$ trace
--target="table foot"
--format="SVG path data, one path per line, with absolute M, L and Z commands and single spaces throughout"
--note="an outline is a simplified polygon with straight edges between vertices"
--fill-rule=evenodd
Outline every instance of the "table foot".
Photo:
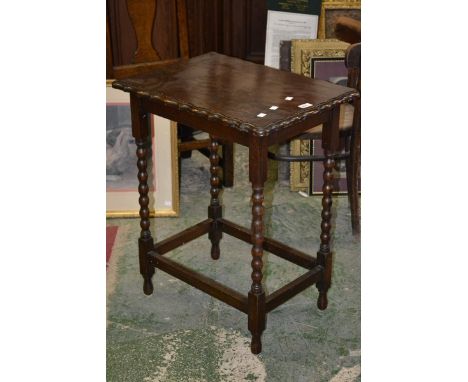
M 145 295 L 152 295 L 154 288 L 153 289 L 152 277 L 155 272 L 153 265 L 151 263 L 150 259 L 147 255 L 149 251 L 153 250 L 153 239 L 150 237 L 145 239 L 139 238 L 139 254 L 140 272 L 142 276 L 144 281 L 143 286 L 143 291 Z
M 261 336 L 266 327 L 266 300 L 264 292 L 257 294 L 249 292 L 248 297 L 248 328 L 252 335 L 251 346 L 251 350 L 253 354 L 259 354 L 262 349 Z
M 319 296 L 317 302 L 317 306 L 320 310 L 324 310 L 326 309 L 328 305 L 328 301 L 327 294 L 326 292 L 319 292 Z
M 152 294 L 154 290 L 153 284 L 151 279 L 150 278 L 146 278 L 145 280 L 144 278 L 143 290 L 145 295 L 152 295 Z
M 211 251 L 211 257 L 214 261 L 215 260 L 219 259 L 220 255 L 220 250 L 219 243 L 215 243 L 217 244 L 212 244 Z
M 253 354 L 257 354 L 261 353 L 262 350 L 261 335 L 252 335 L 251 347 L 251 351 Z

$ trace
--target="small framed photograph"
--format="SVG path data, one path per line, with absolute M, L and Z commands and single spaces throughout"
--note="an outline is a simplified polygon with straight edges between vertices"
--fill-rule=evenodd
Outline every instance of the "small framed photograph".
M 106 82 L 106 217 L 139 217 L 139 195 L 138 190 L 136 146 L 132 133 L 129 94 L 111 87 L 112 80 Z M 179 216 L 179 200 L 177 134 L 177 127 L 175 122 L 151 114 L 150 125 L 152 148 L 148 156 L 148 179 L 150 204 L 150 217 L 163 216 Z
M 337 18 L 344 16 L 357 20 L 361 19 L 361 0 L 324 0 L 322 3 L 318 31 L 318 38 L 323 39 L 329 39 L 336 38 L 335 31 L 334 33 Z

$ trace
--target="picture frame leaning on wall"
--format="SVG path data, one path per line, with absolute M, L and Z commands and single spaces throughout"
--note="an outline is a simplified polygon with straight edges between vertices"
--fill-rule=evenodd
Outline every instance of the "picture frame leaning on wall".
M 323 0 L 321 7 L 321 11 L 319 19 L 318 33 L 317 35 L 319 39 L 327 39 L 336 38 L 334 31 L 337 17 L 345 16 L 353 19 L 360 20 L 361 18 L 361 0 Z
M 131 132 L 130 103 L 129 94 L 111 87 L 113 80 L 106 80 L 106 218 L 139 217 L 139 194 L 138 189 L 136 145 Z M 151 115 L 151 137 L 152 145 L 148 160 L 148 168 L 153 169 L 148 175 L 150 217 L 175 217 L 179 215 L 179 189 L 177 123 L 155 115 Z
M 317 39 L 313 40 L 292 40 L 291 47 L 291 71 L 294 73 L 306 76 L 306 77 L 315 78 L 314 64 L 320 64 L 322 72 L 327 72 L 330 76 L 330 71 L 325 71 L 323 67 L 326 62 L 330 62 L 330 66 L 336 66 L 336 61 L 341 61 L 343 67 L 346 50 L 350 44 L 334 39 Z M 315 187 L 311 186 L 311 170 L 309 162 L 291 162 L 290 171 L 290 187 L 291 191 L 300 191 L 305 192 L 310 195 Z M 311 155 L 314 147 L 314 143 L 307 140 L 301 140 L 295 139 L 290 142 L 290 152 L 291 156 L 300 156 Z M 344 72 L 341 68 L 335 75 L 329 77 L 341 77 Z

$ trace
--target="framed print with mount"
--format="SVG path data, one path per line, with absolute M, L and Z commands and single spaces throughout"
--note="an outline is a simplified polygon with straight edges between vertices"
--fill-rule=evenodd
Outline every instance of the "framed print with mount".
M 136 146 L 132 133 L 129 95 L 111 87 L 113 80 L 107 80 L 106 85 L 106 217 L 138 217 L 140 207 L 138 202 L 139 196 L 138 187 Z M 148 176 L 150 217 L 156 217 L 179 216 L 179 190 L 177 136 L 177 126 L 175 122 L 151 114 L 150 125 L 152 147 L 148 158 L 149 166 L 153 170 Z
M 265 45 L 265 59 L 264 64 L 270 67 L 279 68 L 280 62 L 280 41 L 295 39 L 316 38 L 317 34 L 321 0 L 267 0 L 267 25 Z
M 337 38 L 334 31 L 337 18 L 343 16 L 349 17 L 356 20 L 361 20 L 361 0 L 324 0 L 322 2 L 318 30 L 318 38 L 322 39 Z
M 349 44 L 335 39 L 318 39 L 314 40 L 292 40 L 291 49 L 291 72 L 313 78 L 325 80 L 332 82 L 339 83 L 347 78 L 347 70 L 344 63 L 345 54 Z M 291 162 L 290 167 L 290 187 L 291 191 L 300 191 L 305 192 L 310 195 L 313 193 L 321 193 L 321 185 L 316 185 L 312 176 L 314 174 L 319 174 L 324 165 L 320 162 L 313 162 L 311 167 L 310 162 Z M 298 140 L 291 140 L 290 147 L 290 154 L 293 156 L 303 156 L 317 154 L 317 145 L 321 143 L 320 141 Z M 335 190 L 346 190 L 341 183 L 335 186 Z M 334 174 L 341 179 L 343 174 Z

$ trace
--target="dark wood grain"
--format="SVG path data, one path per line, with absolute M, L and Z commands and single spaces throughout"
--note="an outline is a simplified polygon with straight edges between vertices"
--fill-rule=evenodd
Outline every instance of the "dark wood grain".
M 309 116 L 318 114 L 325 110 L 351 100 L 358 93 L 354 90 L 323 81 L 307 78 L 215 53 L 209 53 L 189 60 L 181 60 L 175 64 L 161 66 L 158 70 L 153 73 L 113 82 L 112 86 L 128 92 L 137 93 L 142 97 L 151 99 L 151 103 L 159 103 L 167 107 L 177 107 L 179 115 L 186 113 L 203 115 L 210 119 L 221 120 L 231 128 L 261 136 L 265 136 L 306 120 Z M 324 144 L 334 144 L 335 137 L 324 131 L 328 135 L 324 139 Z M 309 102 L 313 107 L 302 109 L 297 106 Z M 280 108 L 275 111 L 268 110 L 271 105 L 276 105 Z M 263 119 L 256 116 L 262 112 L 267 114 Z M 285 101 L 286 96 L 294 96 L 292 101 Z M 197 89 L 196 93 L 186 89 Z
M 223 49 L 219 52 L 231 56 L 240 58 L 257 63 L 263 64 L 264 60 L 267 14 L 266 2 L 255 0 L 223 0 Z
M 223 5 L 221 0 L 191 0 L 187 2 L 188 26 L 189 43 L 191 58 L 211 51 L 223 53 Z
M 174 60 L 159 61 L 144 63 L 127 65 L 115 66 L 113 68 L 113 79 L 121 79 L 153 72 L 161 66 L 177 62 L 177 59 L 172 59 Z
M 264 63 L 267 17 L 267 7 L 265 1 L 250 0 L 246 0 L 246 10 L 245 14 L 246 20 L 246 36 L 245 53 L 243 57 L 246 60 L 260 64 Z
M 177 23 L 179 43 L 179 56 L 186 59 L 190 57 L 188 31 L 187 16 L 186 1 L 184 0 L 177 0 Z
M 156 7 L 156 1 L 127 0 L 127 7 L 136 35 L 137 43 L 137 47 L 133 58 L 132 63 L 138 63 L 152 61 L 159 61 L 161 58 L 153 46 L 152 37 L 152 32 L 154 23 Z
M 157 5 L 153 14 L 141 14 L 142 17 L 150 16 L 152 21 L 151 38 L 153 47 L 163 61 L 179 57 L 194 57 L 209 52 L 214 51 L 258 63 L 263 64 L 265 47 L 267 10 L 266 2 L 257 0 L 140 0 L 138 2 Z M 135 63 L 134 54 L 137 49 L 137 37 L 129 15 L 126 0 L 106 0 L 109 11 L 109 22 L 112 38 L 110 42 L 114 65 L 119 66 Z M 181 25 L 186 24 L 187 28 L 186 33 Z M 184 43 L 179 46 L 178 38 Z M 184 4 L 186 9 L 184 21 Z
M 152 46 L 162 60 L 173 59 L 179 57 L 177 14 L 176 4 L 175 0 L 136 0 L 144 7 L 155 7 L 154 12 L 144 13 L 138 12 L 134 20 L 139 26 L 141 21 L 146 24 L 151 23 L 144 28 L 149 31 L 148 37 L 144 37 L 145 41 L 151 41 Z M 127 0 L 108 0 L 107 3 L 109 11 L 109 22 L 111 34 L 111 41 L 113 57 L 113 62 L 115 66 L 128 65 L 135 63 L 148 61 L 135 61 L 134 56 L 138 46 L 136 29 L 132 22 L 127 5 Z

